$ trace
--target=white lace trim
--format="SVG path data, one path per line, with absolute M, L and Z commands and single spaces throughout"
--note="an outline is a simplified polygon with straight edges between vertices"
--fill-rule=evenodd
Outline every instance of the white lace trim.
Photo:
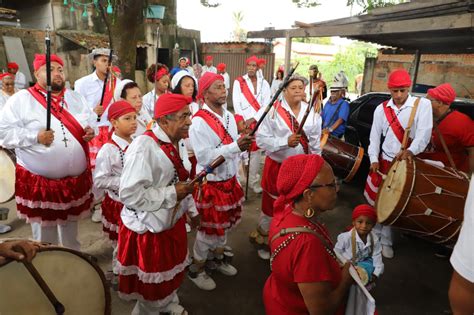
M 140 294 L 135 292 L 130 294 L 128 294 L 118 291 L 118 296 L 122 299 L 128 301 L 134 300 L 138 300 L 142 302 L 147 302 L 150 306 L 155 307 L 164 307 L 173 302 L 174 296 L 176 294 L 177 290 L 177 289 L 174 291 L 169 295 L 163 299 L 159 300 L 147 300 Z
M 17 203 L 29 208 L 35 208 L 55 210 L 67 210 L 71 208 L 80 206 L 84 204 L 90 197 L 92 193 L 92 190 L 89 190 L 84 196 L 79 199 L 66 203 L 60 203 L 45 201 L 35 201 L 22 198 L 18 196 L 15 197 Z
M 218 211 L 228 211 L 242 205 L 245 199 L 243 196 L 237 203 L 231 205 L 221 206 L 217 206 L 212 203 L 200 203 L 196 202 L 196 207 L 202 209 L 206 209 L 212 207 L 213 207 Z
M 111 223 L 108 221 L 106 219 L 103 215 L 101 221 L 104 227 L 111 231 L 119 233 L 119 226 L 115 224 Z
M 207 228 L 223 229 L 227 229 L 231 228 L 235 225 L 239 224 L 241 220 L 240 218 L 237 220 L 236 221 L 234 217 L 233 219 L 235 220 L 230 220 L 230 222 L 222 223 L 223 224 L 215 223 L 201 222 L 201 226 Z M 235 223 L 230 223 L 233 221 L 235 221 Z
M 124 266 L 119 262 L 114 267 L 114 273 L 126 276 L 131 275 L 137 275 L 140 281 L 144 283 L 151 283 L 158 284 L 165 281 L 169 281 L 173 279 L 176 275 L 184 270 L 192 262 L 188 252 L 183 262 L 175 266 L 170 270 L 165 271 L 161 272 L 148 273 L 142 270 L 136 265 Z
M 70 221 L 78 221 L 84 218 L 88 218 L 91 214 L 89 210 L 84 210 L 81 214 L 77 215 L 68 215 L 66 220 L 56 219 L 58 220 L 44 220 L 40 217 L 34 217 L 30 218 L 20 212 L 17 211 L 17 217 L 21 219 L 25 219 L 27 224 L 28 223 L 39 223 L 44 227 L 61 225 L 65 225 Z

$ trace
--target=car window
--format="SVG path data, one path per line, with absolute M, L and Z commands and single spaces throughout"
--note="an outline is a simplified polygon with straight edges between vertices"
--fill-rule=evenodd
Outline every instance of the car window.
M 389 94 L 386 96 L 375 96 L 371 98 L 359 108 L 357 119 L 360 122 L 365 123 L 369 125 L 372 125 L 373 119 L 373 114 L 377 106 L 379 105 L 390 98 Z

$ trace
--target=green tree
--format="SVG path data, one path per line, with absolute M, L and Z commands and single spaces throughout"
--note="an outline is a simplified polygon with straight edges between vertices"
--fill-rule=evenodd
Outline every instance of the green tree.
M 358 14 L 367 13 L 376 8 L 390 6 L 406 2 L 406 0 L 347 0 L 347 6 L 353 7 L 355 4 L 363 8 L 363 10 Z
M 233 40 L 236 41 L 245 41 L 246 37 L 247 31 L 242 28 L 241 24 L 244 18 L 244 14 L 240 11 L 235 11 L 237 12 L 233 12 L 233 20 L 235 25 L 234 27 L 233 36 Z
M 332 43 L 331 37 L 300 37 L 296 38 L 293 38 L 292 41 L 295 42 L 307 43 L 316 44 L 327 45 L 331 45 Z

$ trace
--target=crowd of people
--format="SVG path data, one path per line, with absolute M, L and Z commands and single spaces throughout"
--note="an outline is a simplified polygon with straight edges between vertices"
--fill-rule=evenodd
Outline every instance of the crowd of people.
M 178 66 L 170 70 L 164 64 L 153 64 L 145 74 L 154 88 L 144 95 L 135 81 L 120 78 L 120 68 L 112 67 L 108 49 L 96 49 L 89 55 L 95 71 L 75 82 L 73 90 L 65 88 L 64 61 L 59 57 L 51 54 L 51 69 L 46 69 L 46 55 L 36 55 L 34 62 L 35 86 L 25 89 L 16 67 L 3 76 L 0 103 L 0 147 L 16 151 L 16 173 L 15 196 L 18 216 L 31 225 L 33 238 L 36 242 L 58 244 L 80 251 L 78 220 L 93 213 L 93 221 L 99 222 L 113 249 L 109 278 L 118 285 L 118 295 L 123 299 L 137 301 L 131 314 L 188 314 L 179 301 L 177 292 L 186 275 L 201 290 L 213 290 L 217 286 L 211 275 L 214 270 L 232 278 L 239 272 L 232 262 L 235 253 L 227 243 L 229 233 L 240 223 L 245 197 L 239 167 L 248 174 L 247 185 L 261 197 L 261 214 L 255 230 L 250 235 L 258 257 L 269 261 L 272 272 L 264 287 L 263 298 L 267 314 L 343 314 L 350 303 L 346 298 L 354 283 L 349 270 L 354 264 L 365 278 L 367 288 L 372 288 L 384 272 L 383 258 L 394 257 L 390 227 L 378 223 L 374 204 L 378 189 L 393 160 L 413 160 L 415 156 L 443 162 L 447 167 L 451 158 L 459 170 L 470 174 L 474 169 L 474 123 L 470 118 L 449 108 L 457 95 L 448 83 L 429 90 L 427 98 L 410 96 L 411 77 L 406 70 L 396 69 L 389 74 L 387 85 L 392 98 L 375 109 L 368 153 L 371 164 L 364 193 L 368 203 L 356 206 L 351 215 L 352 226 L 333 243 L 326 228 L 319 220 L 320 214 L 335 208 L 339 183 L 330 166 L 322 157 L 321 138 L 325 135 L 343 139 L 350 108 L 345 96 L 349 81 L 342 70 L 327 87 L 316 65 L 309 67 L 309 79 L 295 74 L 284 81 L 284 70 L 279 67 L 271 86 L 262 75 L 264 60 L 251 55 L 246 61 L 246 73 L 231 82 L 223 62 L 214 67 L 212 56 L 206 56 L 204 67 L 191 67 L 186 57 L 180 58 Z M 455 315 L 473 312 L 474 262 L 469 245 L 473 240 L 473 183 L 465 207 L 465 224 L 451 260 L 455 270 L 449 294 Z M 42 245 L 34 242 L 0 242 L 0 265 L 7 258 L 31 260 Z M 51 117 L 47 118 L 47 70 L 51 72 Z M 192 254 L 188 252 L 187 231 L 197 229 Z M 269 111 L 264 111 L 273 95 L 283 91 Z M 220 156 L 226 160 L 212 171 L 208 166 Z M 205 179 L 197 184 L 190 182 L 198 174 L 206 174 Z M 231 87 L 233 112 L 226 108 Z M 254 136 L 253 131 L 260 119 L 261 123 Z M 405 148 L 404 136 L 410 138 Z M 259 169 L 264 154 L 264 167 Z M 329 90 L 330 98 L 323 104 Z

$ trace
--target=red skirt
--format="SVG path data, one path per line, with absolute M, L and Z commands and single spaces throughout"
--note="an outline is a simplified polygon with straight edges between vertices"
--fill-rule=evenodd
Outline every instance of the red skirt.
M 209 181 L 201 185 L 200 189 L 196 190 L 193 196 L 198 210 L 201 215 L 201 225 L 199 230 L 204 232 L 208 235 L 213 235 L 224 236 L 226 231 L 237 225 L 241 221 L 242 204 L 244 200 L 244 193 L 235 176 L 230 179 L 225 181 L 215 182 Z
M 102 213 L 102 220 L 103 230 L 108 236 L 109 240 L 114 241 L 118 241 L 118 236 L 119 228 L 122 223 L 120 215 L 121 211 L 123 207 L 123 204 L 110 198 L 108 194 L 106 193 L 101 205 Z
M 379 173 L 370 172 L 367 178 L 366 184 L 365 186 L 364 195 L 368 203 L 374 207 L 375 203 L 378 191 L 378 188 L 382 182 L 382 177 Z M 390 168 L 391 162 L 386 160 L 380 159 L 379 162 L 379 171 L 383 173 L 383 174 L 387 174 Z
M 276 211 L 274 211 L 274 203 L 276 199 L 275 197 L 278 197 L 277 184 L 277 179 L 279 171 L 281 164 L 273 160 L 267 156 L 265 160 L 262 176 L 262 180 L 261 185 L 263 190 L 262 195 L 262 212 L 266 215 L 271 217 L 278 211 L 284 209 L 279 209 Z
M 102 126 L 100 127 L 99 128 L 99 134 L 92 139 L 88 144 L 89 144 L 89 152 L 90 162 L 92 170 L 95 169 L 96 159 L 96 157 L 99 151 L 103 145 L 109 141 L 111 133 L 109 131 L 109 127 L 107 126 Z
M 143 234 L 139 234 L 132 231 L 122 224 L 120 227 L 117 257 L 118 261 L 115 272 L 119 273 L 119 296 L 127 300 L 136 299 L 143 301 L 156 302 L 159 304 L 179 288 L 183 280 L 185 270 L 190 262 L 188 255 L 187 241 L 187 237 L 185 225 L 185 218 L 183 215 L 171 229 L 158 233 L 147 232 Z
M 84 171 L 81 175 L 72 177 L 67 177 L 59 179 L 49 179 L 32 173 L 23 167 L 17 164 L 16 169 L 16 176 L 15 189 L 18 217 L 22 218 L 26 218 L 27 222 L 38 222 L 45 226 L 53 226 L 59 224 L 63 224 L 69 221 L 76 221 L 89 215 L 93 197 L 91 192 L 92 186 L 92 176 L 89 168 Z

